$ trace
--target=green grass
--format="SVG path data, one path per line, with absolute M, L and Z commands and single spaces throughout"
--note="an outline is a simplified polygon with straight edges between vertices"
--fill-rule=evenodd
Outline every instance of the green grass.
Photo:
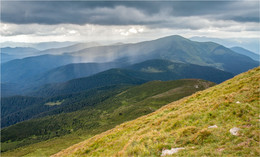
M 167 149 L 179 147 L 186 148 L 173 155 L 182 156 L 260 156 L 259 146 L 260 136 L 259 120 L 260 110 L 259 100 L 260 78 L 260 67 L 239 75 L 221 84 L 196 93 L 190 96 L 166 105 L 155 112 L 132 121 L 121 124 L 112 129 L 95 136 L 85 141 L 70 147 L 53 156 L 160 156 L 163 149 Z M 238 136 L 232 135 L 229 131 L 232 127 L 237 127 L 241 129 Z M 216 124 L 219 128 L 207 128 Z
M 192 79 L 185 79 L 187 80 L 167 81 L 166 82 L 160 81 L 153 81 L 139 86 L 133 87 L 121 92 L 115 96 L 109 98 L 104 101 L 93 106 L 87 106 L 79 111 L 68 113 L 64 113 L 56 115 L 43 117 L 39 119 L 35 119 L 23 122 L 10 127 L 3 131 L 3 135 L 5 136 L 13 134 L 11 141 L 2 143 L 2 150 L 6 151 L 1 156 L 21 156 L 25 155 L 32 156 L 48 156 L 76 143 L 84 140 L 92 136 L 110 129 L 123 122 L 131 120 L 154 111 L 166 104 L 192 94 L 197 91 L 202 90 L 215 84 L 207 81 Z M 21 135 L 19 131 L 24 133 L 25 138 L 16 139 L 15 136 L 17 134 Z M 195 84 L 199 86 L 199 88 L 194 88 Z
M 83 140 L 87 139 L 92 136 L 90 135 L 84 135 L 85 133 L 87 134 L 87 132 L 80 132 L 79 130 L 79 132 L 72 134 L 67 135 L 60 137 L 53 138 L 48 140 L 33 144 L 16 149 L 7 153 L 3 153 L 0 155 L 5 156 L 48 156 L 57 152 L 57 150 L 61 150 L 66 148 Z

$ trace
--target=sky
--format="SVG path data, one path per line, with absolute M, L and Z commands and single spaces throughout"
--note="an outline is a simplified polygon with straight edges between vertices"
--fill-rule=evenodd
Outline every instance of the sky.
M 43 1 L 31 0 L 27 1 L 1 0 L 1 27 L 0 31 L 1 37 L 1 42 L 11 41 L 14 42 L 44 42 L 57 41 L 61 42 L 65 41 L 82 42 L 96 41 L 99 42 L 135 42 L 154 39 L 171 35 L 180 35 L 187 38 L 195 37 L 224 38 L 244 41 L 251 40 L 259 40 L 260 35 L 259 16 L 259 1 L 245 0 L 213 1 L 140 1 L 49 1 L 51 0 Z

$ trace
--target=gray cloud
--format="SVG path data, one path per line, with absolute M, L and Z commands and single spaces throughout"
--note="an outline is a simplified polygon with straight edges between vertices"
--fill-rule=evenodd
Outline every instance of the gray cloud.
M 198 29 L 205 24 L 199 24 L 195 21 L 188 21 L 176 22 L 176 19 L 201 16 L 208 20 L 229 20 L 239 22 L 259 22 L 259 14 L 258 1 L 218 1 L 220 2 L 212 1 L 206 1 L 200 2 L 196 1 L 182 2 L 178 1 L 166 2 L 135 2 L 131 1 L 123 2 L 116 1 L 110 2 L 79 1 L 75 2 L 71 1 L 30 1 L 5 1 L 1 2 L 2 8 L 2 22 L 18 24 L 30 24 L 34 23 L 51 25 L 67 23 L 83 25 L 86 24 L 109 25 L 145 25 L 149 27 L 186 27 L 190 29 Z

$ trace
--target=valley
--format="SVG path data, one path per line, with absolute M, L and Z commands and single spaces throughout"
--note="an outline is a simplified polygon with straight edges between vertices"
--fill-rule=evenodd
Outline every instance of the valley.
M 15 59 L 1 63 L 2 72 L 1 79 L 1 156 L 116 156 L 159 156 L 163 149 L 170 149 L 173 145 L 177 147 L 193 147 L 198 151 L 196 155 L 204 152 L 204 133 L 205 133 L 205 141 L 211 143 L 205 147 L 212 150 L 213 145 L 223 137 L 218 137 L 211 138 L 214 132 L 205 128 L 206 125 L 224 125 L 221 120 L 217 123 L 216 119 L 226 110 L 235 110 L 227 114 L 234 118 L 238 115 L 250 114 L 245 117 L 255 116 L 257 107 L 256 102 L 259 73 L 258 62 L 255 55 L 245 50 L 238 52 L 237 48 L 233 50 L 212 42 L 196 42 L 177 35 L 173 35 L 153 40 L 135 43 L 126 43 L 106 45 L 93 42 L 87 43 L 79 43 L 64 47 L 48 49 L 42 51 L 34 50 L 38 55 Z M 239 102 L 246 102 L 250 110 L 241 105 L 239 109 L 229 108 L 234 106 L 233 97 L 239 98 Z M 256 148 L 256 134 L 250 132 L 252 148 Z M 244 118 L 235 120 L 235 124 L 247 125 Z M 181 155 L 191 155 L 185 149 Z M 217 110 L 219 105 L 224 105 L 223 110 Z M 129 141 L 123 140 L 123 135 L 127 136 Z M 227 154 L 238 155 L 230 150 Z M 244 101 L 239 97 L 249 97 Z M 166 143 L 161 143 L 162 139 L 167 139 Z M 255 121 L 251 128 L 255 130 Z M 110 145 L 105 145 L 106 141 L 110 141 Z M 228 126 L 234 123 L 228 121 Z M 251 153 L 258 154 L 257 150 Z M 256 68 L 248 72 L 251 68 Z M 174 135 L 175 139 L 169 135 Z M 210 151 L 206 153 L 212 155 Z M 231 140 L 223 138 L 227 141 Z
M 21 59 L 17 59 L 1 64 L 2 73 L 1 78 L 1 84 L 7 92 L 3 91 L 1 92 L 3 96 L 22 95 L 27 95 L 31 92 L 35 92 L 36 89 L 47 84 L 59 83 L 63 83 L 70 80 L 93 75 L 113 68 L 128 69 L 137 64 L 151 60 L 165 60 L 176 63 L 190 64 L 200 66 L 205 66 L 210 67 L 230 73 L 234 75 L 241 73 L 258 66 L 259 62 L 252 59 L 244 54 L 237 53 L 219 44 L 211 42 L 196 42 L 177 35 L 174 35 L 154 40 L 131 44 L 123 44 L 101 45 L 88 43 L 84 44 L 77 44 L 67 47 L 58 49 L 59 54 L 55 54 L 53 49 L 37 52 L 42 55 L 29 57 Z M 219 83 L 225 79 L 211 79 L 210 81 Z M 168 80 L 173 79 L 173 76 L 169 76 Z M 204 75 L 212 76 L 205 72 Z M 184 78 L 186 77 L 178 77 L 178 79 Z M 146 73 L 150 71 L 142 71 Z M 170 70 L 167 71 L 169 74 Z
M 67 138 L 67 137 L 79 140 L 82 135 L 89 137 L 102 132 L 124 122 L 152 112 L 164 105 L 175 100 L 185 97 L 197 91 L 202 90 L 214 85 L 212 82 L 194 79 L 171 81 L 162 82 L 164 81 L 152 81 L 139 86 L 129 87 L 125 90 L 122 90 L 127 87 L 103 91 L 100 90 L 95 94 L 86 93 L 65 99 L 63 103 L 52 110 L 44 113 L 44 117 L 30 120 L 2 129 L 2 151 L 8 151 L 2 154 L 2 156 L 15 154 L 20 156 L 22 154 L 28 152 L 32 154 L 36 153 L 46 146 L 40 146 L 40 142 L 35 149 L 29 146 L 39 142 L 48 140 L 50 145 L 58 139 L 56 138 Z M 23 146 L 22 148 L 15 150 L 12 149 Z M 56 151 L 58 151 L 64 146 L 60 146 Z M 39 108 L 34 108 L 34 110 L 39 110 Z M 49 151 L 46 155 L 51 155 Z M 106 97 L 110 93 L 110 95 Z
M 223 0 L 219 1 L 175 0 L 164 1 L 154 0 L 145 1 L 91 0 L 0 0 L 0 37 L 0 101 L 1 111 L 0 126 L 1 132 L 0 157 L 7 157 L 151 157 L 166 157 L 170 156 L 205 157 L 219 156 L 224 157 L 260 157 L 260 29 L 259 25 L 260 13 L 260 0 Z

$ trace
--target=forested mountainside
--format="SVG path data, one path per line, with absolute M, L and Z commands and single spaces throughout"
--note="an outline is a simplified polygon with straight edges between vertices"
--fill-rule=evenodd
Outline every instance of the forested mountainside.
M 27 154 L 27 155 L 36 156 L 50 155 L 75 143 L 114 127 L 124 122 L 152 112 L 164 105 L 168 103 L 179 99 L 189 95 L 197 91 L 202 90 L 214 85 L 214 83 L 207 81 L 195 79 L 183 79 L 185 80 L 167 81 L 153 81 L 138 86 L 130 87 L 115 87 L 92 90 L 88 92 L 84 92 L 69 96 L 61 96 L 46 100 L 44 104 L 37 104 L 38 108 L 34 108 L 34 110 L 44 106 L 52 109 L 42 113 L 38 118 L 25 121 L 2 129 L 2 152 L 2 156 L 21 156 Z

